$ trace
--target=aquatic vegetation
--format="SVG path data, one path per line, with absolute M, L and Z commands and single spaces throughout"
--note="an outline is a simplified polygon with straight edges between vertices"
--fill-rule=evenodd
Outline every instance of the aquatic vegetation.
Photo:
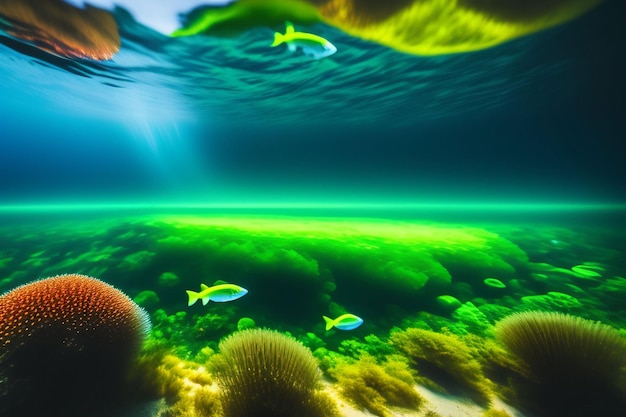
M 443 334 L 416 328 L 410 328 L 404 331 L 396 331 L 391 334 L 391 343 L 410 360 L 412 364 L 417 370 L 420 376 L 419 381 L 444 391 L 461 389 L 480 404 L 489 404 L 491 396 L 493 395 L 491 383 L 484 375 L 479 361 L 473 356 L 471 351 L 460 338 L 454 335 Z
M 146 250 L 142 250 L 125 256 L 121 263 L 119 264 L 118 268 L 127 271 L 133 271 L 139 269 L 145 268 L 151 262 L 155 255 L 154 253 Z
M 362 341 L 355 338 L 343 340 L 338 347 L 338 351 L 342 354 L 356 359 L 364 354 L 370 355 L 378 360 L 382 360 L 390 355 L 397 353 L 397 350 L 389 344 L 387 340 L 382 339 L 376 335 L 371 334 L 364 337 Z
M 456 298 L 456 297 L 449 295 L 441 295 L 436 298 L 438 305 L 445 309 L 445 310 L 449 312 L 453 311 L 462 305 L 461 301 Z
M 248 329 L 256 327 L 256 323 L 252 318 L 246 317 L 242 317 L 237 323 L 237 330 L 240 330 L 239 331 Z
M 531 295 L 522 297 L 521 300 L 526 310 L 534 310 L 557 311 L 565 313 L 572 313 L 580 311 L 585 306 L 575 297 L 571 296 L 571 295 L 556 291 L 551 291 L 546 294 Z
M 177 285 L 180 281 L 180 277 L 177 275 L 171 272 L 165 272 L 158 276 L 158 284 L 163 287 L 173 287 Z
M 366 354 L 361 356 L 356 362 L 342 362 L 329 372 L 337 381 L 341 394 L 355 405 L 370 412 L 375 415 L 382 417 L 390 417 L 394 415 L 389 411 L 389 407 L 399 407 L 417 410 L 423 402 L 422 398 L 413 387 L 415 382 L 406 362 L 396 357 L 390 359 L 382 364 L 378 364 L 374 358 Z
M 84 407 L 104 407 L 111 398 L 118 395 L 125 375 L 151 329 L 148 314 L 122 292 L 99 280 L 81 275 L 61 275 L 23 285 L 5 294 L 0 297 L 0 372 L 7 380 L 0 414 L 29 416 L 44 413 L 71 415 L 75 413 L 91 414 Z M 70 391 L 74 399 L 70 403 L 65 398 Z
M 206 368 L 198 363 L 183 360 L 171 354 L 167 350 L 157 345 L 150 349 L 146 349 L 138 359 L 128 381 L 137 402 L 164 398 L 165 404 L 158 414 L 174 417 L 206 417 L 219 416 L 221 411 L 218 394 L 212 385 L 213 381 Z
M 507 287 L 506 286 L 503 282 L 498 279 L 494 278 L 485 278 L 483 282 L 488 286 L 494 288 L 498 288 L 502 289 Z
M 579 277 L 585 279 L 595 279 L 602 278 L 602 273 L 606 272 L 605 271 L 605 267 L 601 264 L 596 262 L 585 262 L 581 264 L 573 266 L 571 269 Z
M 480 416 L 483 417 L 511 417 L 511 415 L 505 411 L 499 409 L 489 408 Z
M 337 50 L 335 46 L 327 40 L 317 35 L 301 32 L 296 32 L 292 22 L 286 22 L 286 29 L 284 34 L 275 31 L 274 40 L 271 46 L 274 47 L 278 46 L 284 43 L 287 44 L 288 50 L 294 53 L 297 49 L 301 49 L 304 55 L 308 56 L 314 59 L 320 59 L 334 54 Z
M 328 331 L 334 327 L 340 330 L 352 330 L 358 327 L 363 323 L 363 319 L 353 314 L 344 314 L 334 319 L 326 316 L 322 316 L 325 322 L 325 330 Z
M 527 376 L 531 383 L 531 387 L 523 405 L 538 415 L 543 416 L 552 415 L 556 412 L 568 415 L 611 415 L 622 408 L 626 400 L 626 389 L 623 385 L 626 369 L 626 341 L 617 330 L 607 325 L 578 317 L 554 312 L 535 312 L 515 313 L 497 323 L 496 334 L 499 340 L 526 366 Z M 578 398 L 585 400 L 572 402 L 570 398 Z
M 493 328 L 492 324 L 486 315 L 475 305 L 470 300 L 453 311 L 452 317 L 464 325 L 469 332 L 481 335 L 489 335 Z
M 276 331 L 264 329 L 249 329 L 232 334 L 222 341 L 219 346 L 220 353 L 213 358 L 212 363 L 218 385 L 222 390 L 221 401 L 225 417 L 243 417 L 268 416 L 283 417 L 299 416 L 326 417 L 335 416 L 336 412 L 332 404 L 318 392 L 321 374 L 316 359 L 308 349 L 293 339 Z
M 151 290 L 143 290 L 134 297 L 133 300 L 134 302 L 143 307 L 150 307 L 154 306 L 158 304 L 160 300 L 156 292 Z

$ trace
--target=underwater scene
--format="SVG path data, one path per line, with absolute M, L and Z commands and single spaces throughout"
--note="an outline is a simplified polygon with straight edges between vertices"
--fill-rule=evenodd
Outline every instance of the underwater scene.
M 0 0 L 0 417 L 623 417 L 626 413 L 626 55 L 626 3 L 621 0 L 117 0 Z

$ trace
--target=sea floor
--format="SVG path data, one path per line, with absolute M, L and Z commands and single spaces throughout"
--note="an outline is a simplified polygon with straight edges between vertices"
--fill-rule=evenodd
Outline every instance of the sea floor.
M 479 417 L 548 415 L 532 405 L 533 397 L 523 397 L 535 382 L 518 358 L 497 338 L 497 325 L 503 318 L 522 312 L 553 312 L 607 325 L 623 338 L 626 334 L 626 256 L 626 236 L 616 222 L 568 221 L 524 216 L 514 220 L 428 220 L 399 217 L 322 216 L 273 214 L 134 213 L 116 214 L 60 212 L 4 215 L 0 231 L 0 291 L 6 292 L 31 281 L 62 274 L 79 274 L 97 278 L 120 289 L 148 312 L 153 326 L 133 378 L 168 399 L 133 409 L 129 416 L 219 416 L 219 399 L 208 401 L 213 405 L 184 405 L 195 389 L 189 387 L 198 383 L 204 396 L 218 398 L 220 376 L 211 364 L 221 354 L 219 341 L 248 327 L 273 330 L 303 344 L 321 367 L 325 392 L 343 416 L 458 416 Z M 199 291 L 201 283 L 210 286 L 220 282 L 234 283 L 248 289 L 246 296 L 230 302 L 187 305 L 186 290 Z M 348 312 L 363 318 L 363 324 L 354 330 L 326 329 L 322 316 L 337 317 Z M 361 389 L 373 393 L 365 400 L 354 393 Z M 622 390 L 623 372 L 615 386 Z M 407 389 L 418 392 L 417 401 Z

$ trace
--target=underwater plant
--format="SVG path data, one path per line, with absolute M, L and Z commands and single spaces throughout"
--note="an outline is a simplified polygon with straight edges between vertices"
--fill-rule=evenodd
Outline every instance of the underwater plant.
M 484 375 L 480 364 L 460 338 L 454 335 L 443 334 L 416 328 L 410 328 L 404 331 L 393 332 L 390 339 L 392 344 L 401 352 L 406 355 L 417 369 L 422 382 L 444 391 L 459 390 L 465 391 L 469 396 L 481 405 L 489 405 L 492 394 L 491 382 Z
M 126 374 L 149 332 L 150 322 L 147 313 L 123 293 L 105 282 L 83 275 L 72 274 L 52 277 L 20 286 L 0 297 L 0 374 L 6 379 L 0 394 L 0 415 L 30 416 L 39 415 L 88 415 L 118 395 Z
M 321 375 L 316 359 L 308 349 L 295 340 L 279 332 L 266 329 L 248 329 L 231 334 L 219 344 L 220 353 L 214 357 L 212 362 L 217 382 L 222 390 L 221 400 L 224 417 L 293 417 L 331 417 L 337 415 L 334 405 L 330 400 L 318 391 Z
M 172 354 L 161 343 L 156 343 L 145 349 L 138 359 L 130 375 L 129 383 L 135 396 L 134 401 L 143 402 L 163 398 L 164 402 L 160 407 L 158 416 L 179 417 L 210 417 L 220 415 L 220 410 L 218 394 L 212 387 L 213 380 L 204 366 L 196 362 L 183 360 Z
M 626 404 L 626 389 L 623 385 L 626 369 L 626 341 L 616 329 L 601 323 L 562 313 L 530 311 L 510 315 L 496 324 L 496 336 L 526 367 L 526 374 L 530 384 L 526 387 L 520 387 L 523 405 L 539 416 L 563 415 L 576 416 L 614 416 L 623 415 L 623 408 Z M 570 401 L 574 397 L 578 401 Z
M 357 406 L 368 411 L 377 416 L 384 417 L 391 417 L 392 415 L 389 410 L 390 406 L 406 408 L 415 410 L 419 408 L 424 400 L 413 387 L 414 381 L 406 362 L 393 357 L 381 365 L 376 363 L 375 358 L 365 353 L 355 362 L 344 361 L 334 368 L 330 372 L 338 382 L 342 395 Z

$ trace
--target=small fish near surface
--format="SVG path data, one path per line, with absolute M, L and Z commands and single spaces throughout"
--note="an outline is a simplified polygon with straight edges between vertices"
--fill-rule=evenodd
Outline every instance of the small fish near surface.
M 247 294 L 248 290 L 240 286 L 233 284 L 225 283 L 219 280 L 215 285 L 210 287 L 204 284 L 200 285 L 201 289 L 199 293 L 191 290 L 186 290 L 188 297 L 188 306 L 191 306 L 197 302 L 197 300 L 202 300 L 203 305 L 206 305 L 209 301 L 220 302 L 226 302 L 235 300 L 240 298 Z
M 332 55 L 338 50 L 333 44 L 324 38 L 314 34 L 302 32 L 296 32 L 292 23 L 286 21 L 286 30 L 284 35 L 275 31 L 274 40 L 271 46 L 275 47 L 284 43 L 287 45 L 289 51 L 295 52 L 299 47 L 305 55 L 315 59 L 323 58 Z
M 344 314 L 335 319 L 330 318 L 326 316 L 322 316 L 326 324 L 326 329 L 327 331 L 334 327 L 340 330 L 352 330 L 358 327 L 363 323 L 363 319 L 355 315 L 351 314 Z

